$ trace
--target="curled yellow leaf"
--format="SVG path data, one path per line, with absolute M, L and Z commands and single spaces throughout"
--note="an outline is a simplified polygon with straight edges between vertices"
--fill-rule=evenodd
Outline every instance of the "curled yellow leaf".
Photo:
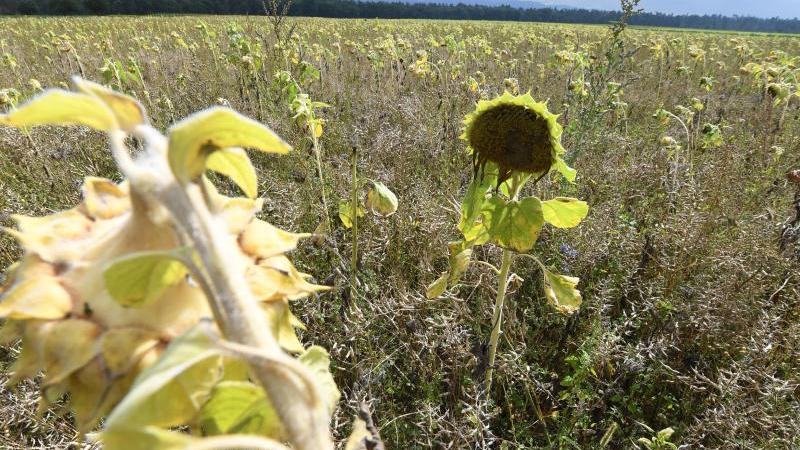
M 11 126 L 22 128 L 40 125 L 83 125 L 101 131 L 108 132 L 119 128 L 114 115 L 102 101 L 90 95 L 53 89 L 45 92 L 7 114 L 2 122 Z

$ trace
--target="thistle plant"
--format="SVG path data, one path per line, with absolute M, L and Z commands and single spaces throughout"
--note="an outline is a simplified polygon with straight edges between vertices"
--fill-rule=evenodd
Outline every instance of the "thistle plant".
M 84 126 L 107 133 L 114 158 L 126 180 L 120 183 L 89 176 L 82 186 L 82 203 L 71 209 L 42 217 L 16 216 L 17 230 L 7 230 L 25 250 L 21 260 L 10 269 L 0 292 L 0 317 L 7 320 L 2 332 L 5 342 L 22 338 L 22 354 L 14 365 L 12 382 L 43 372 L 41 408 L 67 394 L 81 432 L 89 432 L 105 416 L 104 429 L 96 436 L 107 449 L 240 448 L 276 449 L 288 442 L 296 449 L 333 449 L 328 423 L 340 395 L 328 370 L 329 358 L 324 348 L 302 346 L 294 329 L 302 326 L 289 309 L 289 302 L 325 289 L 312 283 L 285 256 L 305 235 L 284 231 L 254 217 L 264 202 L 257 198 L 257 177 L 244 148 L 280 154 L 291 150 L 272 130 L 227 108 L 210 108 L 174 124 L 164 136 L 150 125 L 143 107 L 134 99 L 81 79 L 73 80 L 78 92 L 51 90 L 0 117 L 0 125 L 24 128 L 47 124 Z M 230 198 L 219 193 L 204 175 L 208 169 L 230 177 L 246 196 Z M 132 155 L 128 138 L 134 138 L 143 148 Z M 191 434 L 175 431 L 180 426 Z
M 515 96 L 507 92 L 491 101 L 480 101 L 475 111 L 465 117 L 462 139 L 466 141 L 473 160 L 474 177 L 461 204 L 461 217 L 458 227 L 464 239 L 449 243 L 450 268 L 427 288 L 428 298 L 438 297 L 450 287 L 455 286 L 470 264 L 473 246 L 493 244 L 503 249 L 500 269 L 490 265 L 499 276 L 494 307 L 486 376 L 487 392 L 491 386 L 497 348 L 502 326 L 503 311 L 512 265 L 516 257 L 525 257 L 535 260 L 542 272 L 546 299 L 560 311 L 568 314 L 577 310 L 581 303 L 581 293 L 576 289 L 579 279 L 557 274 L 529 252 L 533 249 L 545 222 L 559 228 L 570 228 L 578 225 L 588 213 L 588 204 L 573 198 L 561 197 L 543 201 L 534 196 L 523 197 L 523 187 L 532 186 L 553 171 L 558 172 L 570 182 L 574 182 L 577 173 L 560 158 L 565 151 L 561 144 L 562 129 L 557 120 L 557 116 L 549 112 L 545 103 L 536 102 L 529 94 Z

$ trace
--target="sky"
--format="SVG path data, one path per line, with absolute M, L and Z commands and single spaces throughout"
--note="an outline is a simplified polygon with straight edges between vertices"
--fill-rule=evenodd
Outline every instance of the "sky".
M 800 0 L 641 0 L 640 5 L 646 11 L 671 13 L 676 14 L 720 14 L 729 16 L 736 15 L 747 15 L 759 17 L 765 17 L 800 18 Z M 620 0 L 537 0 L 543 3 L 548 3 L 592 9 L 619 9 Z

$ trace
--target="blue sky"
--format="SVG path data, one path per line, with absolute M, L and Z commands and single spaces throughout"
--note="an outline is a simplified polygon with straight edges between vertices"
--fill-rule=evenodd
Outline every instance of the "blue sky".
M 642 0 L 639 5 L 648 11 L 681 14 L 697 14 L 750 15 L 760 17 L 776 17 L 791 18 L 800 17 L 800 0 Z M 619 9 L 619 0 L 537 0 L 543 3 L 551 3 L 585 8 L 604 9 Z

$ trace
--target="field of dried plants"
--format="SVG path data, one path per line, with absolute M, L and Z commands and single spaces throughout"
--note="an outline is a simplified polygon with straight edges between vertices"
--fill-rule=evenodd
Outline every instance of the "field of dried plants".
M 12 110 L 44 89 L 66 87 L 74 74 L 136 97 L 149 111 L 152 126 L 164 130 L 179 119 L 209 106 L 224 104 L 269 126 L 295 148 L 288 156 L 252 155 L 264 207 L 258 216 L 293 233 L 327 230 L 325 238 L 305 240 L 292 255 L 296 267 L 332 290 L 293 302 L 294 314 L 306 325 L 299 338 L 329 349 L 333 376 L 342 394 L 332 424 L 336 441 L 345 439 L 360 402 L 367 401 L 387 448 L 593 449 L 597 448 L 800 449 L 800 171 L 800 119 L 800 40 L 793 36 L 562 25 L 473 22 L 292 19 L 277 24 L 262 17 L 198 17 L 0 18 L 0 112 Z M 473 248 L 467 272 L 439 295 L 426 296 L 427 287 L 448 269 L 447 243 L 459 238 L 460 201 L 473 178 L 473 161 L 460 137 L 464 118 L 479 102 L 505 93 L 529 93 L 559 116 L 566 162 L 578 171 L 575 184 L 553 175 L 525 188 L 541 198 L 576 197 L 589 204 L 588 217 L 575 229 L 544 227 L 533 250 L 543 265 L 580 280 L 581 306 L 567 315 L 546 300 L 539 263 L 520 258 L 510 276 L 490 393 L 482 394 L 501 250 L 492 244 Z M 0 225 L 14 228 L 13 214 L 44 215 L 79 203 L 81 182 L 87 175 L 121 179 L 104 136 L 87 128 L 41 127 L 26 132 L 0 126 Z M 69 448 L 77 430 L 60 402 L 37 418 L 38 384 L 30 381 L 0 392 L 0 448 Z M 358 218 L 358 234 L 346 227 L 349 200 L 366 192 L 353 188 L 353 166 L 361 177 L 388 185 L 399 201 L 396 214 Z M 0 267 L 4 270 L 21 255 L 12 235 L 0 235 Z M 0 351 L 0 377 L 5 379 L 20 349 L 13 341 Z M 223 191 L 236 193 L 236 184 L 217 176 Z

